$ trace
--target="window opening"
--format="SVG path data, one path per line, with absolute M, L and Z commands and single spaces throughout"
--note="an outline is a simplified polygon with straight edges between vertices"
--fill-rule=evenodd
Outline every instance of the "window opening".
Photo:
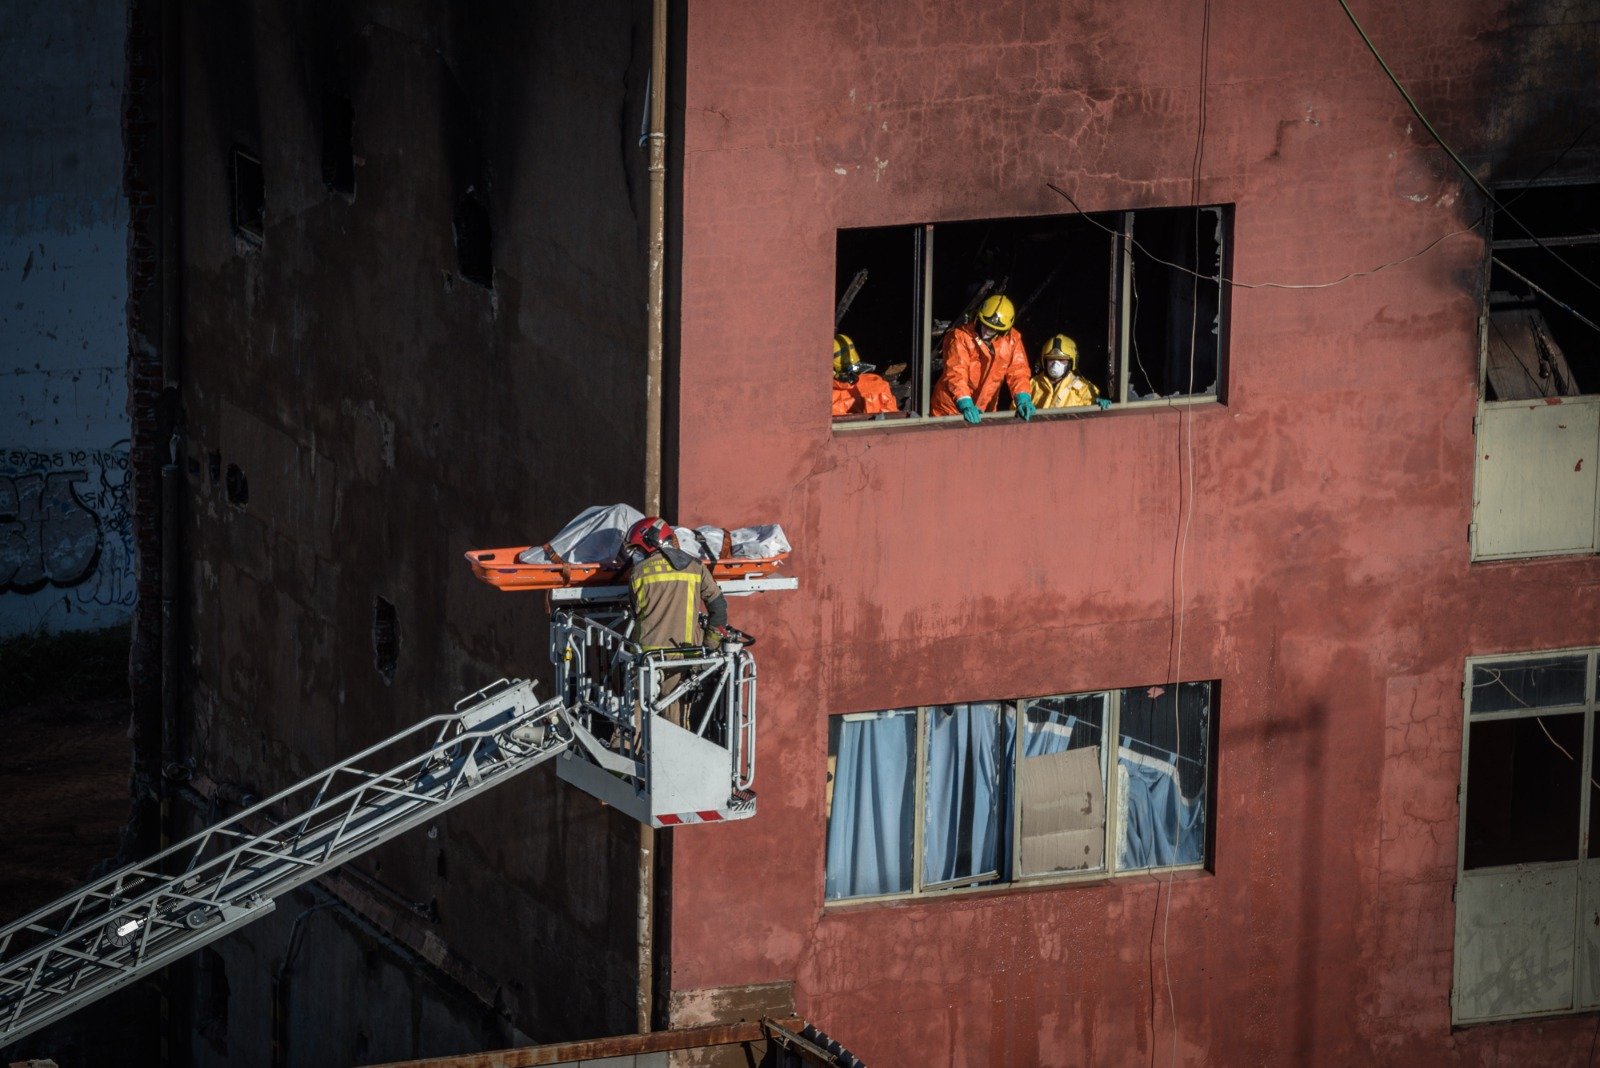
M 1598 649 L 1587 649 L 1510 657 L 1478 658 L 1467 661 L 1458 872 L 1454 896 L 1456 935 L 1452 1020 L 1461 1022 L 1555 1014 L 1600 1006 L 1600 956 L 1593 951 L 1600 906 L 1600 870 L 1594 867 L 1600 787 L 1595 781 Z
M 233 217 L 233 228 L 237 234 L 259 243 L 264 239 L 264 177 L 262 165 L 259 159 L 239 148 L 233 148 L 230 162 Z
M 1030 879 L 1201 865 L 1205 859 L 1211 709 L 1216 683 L 1202 682 L 1001 702 L 981 702 L 838 716 L 830 718 L 826 895 L 829 900 L 940 892 Z M 1113 761 L 1106 739 L 1118 738 Z
M 225 495 L 230 503 L 242 507 L 248 503 L 249 497 L 248 478 L 237 464 L 228 464 L 224 482 Z
M 454 220 L 454 237 L 458 258 L 458 271 L 464 279 L 485 287 L 492 287 L 492 234 L 488 210 L 476 192 L 470 188 L 457 204 Z
M 323 181 L 329 190 L 351 197 L 355 190 L 354 131 L 353 103 L 347 93 L 325 92 L 322 98 L 322 169 Z
M 1583 279 L 1600 280 L 1600 183 L 1502 188 L 1496 191 L 1503 206 L 1493 214 L 1485 358 L 1484 399 L 1497 401 L 1600 394 L 1600 291 Z
M 1006 294 L 1015 309 L 1014 329 L 1022 337 L 1031 375 L 1041 371 L 1040 353 L 1051 337 L 1064 334 L 1077 344 L 1077 374 L 1094 388 L 1074 397 L 1074 405 L 1090 405 L 1094 394 L 1121 403 L 1181 397 L 1219 395 L 1223 364 L 1225 308 L 1223 285 L 1230 214 L 1224 206 L 952 222 L 842 230 L 836 235 L 836 330 L 853 338 L 864 362 L 875 364 L 894 389 L 900 412 L 874 416 L 843 414 L 842 422 L 928 415 L 930 389 L 943 372 L 942 346 L 948 331 L 971 321 L 982 302 L 993 294 Z M 1001 386 L 992 410 L 1009 411 L 1015 403 L 1009 386 Z
M 397 670 L 398 653 L 397 614 L 394 605 L 385 598 L 379 596 L 374 599 L 372 638 L 376 669 L 386 684 L 392 684 Z

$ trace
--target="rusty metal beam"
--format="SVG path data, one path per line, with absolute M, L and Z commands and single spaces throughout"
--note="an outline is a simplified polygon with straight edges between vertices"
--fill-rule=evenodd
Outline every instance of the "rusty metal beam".
M 565 1043 L 389 1063 L 371 1068 L 530 1068 L 612 1057 L 765 1042 L 768 1038 L 761 1022 L 745 1022 L 737 1024 L 663 1031 Z M 805 1027 L 803 1019 L 792 1018 L 772 1022 L 792 1033 Z

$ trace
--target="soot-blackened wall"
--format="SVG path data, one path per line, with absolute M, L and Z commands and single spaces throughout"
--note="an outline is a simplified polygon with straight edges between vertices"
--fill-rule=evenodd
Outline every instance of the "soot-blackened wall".
M 648 60 L 648 11 L 640 4 L 230 3 L 185 7 L 182 17 L 182 388 L 185 419 L 186 709 L 183 744 L 208 774 L 265 795 L 429 714 L 503 675 L 545 676 L 545 608 L 533 595 L 505 595 L 471 580 L 462 552 L 544 538 L 588 503 L 639 499 L 642 483 L 645 167 L 638 132 Z M 629 1030 L 633 1002 L 636 836 L 633 826 L 537 771 L 355 865 L 423 914 L 432 936 L 491 980 L 510 1024 L 543 1040 Z M 241 938 L 222 943 L 229 974 L 272 967 L 272 947 Z M 297 968 L 334 971 L 361 965 L 308 935 Z M 252 1063 L 268 1051 L 233 1042 L 228 1063 Z M 485 1023 L 484 1044 L 505 1039 L 504 1028 Z M 231 1021 L 268 1007 L 236 1003 Z

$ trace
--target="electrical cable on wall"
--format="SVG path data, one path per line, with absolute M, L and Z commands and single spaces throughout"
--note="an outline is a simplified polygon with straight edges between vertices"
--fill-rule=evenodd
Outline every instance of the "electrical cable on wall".
M 1586 284 L 1600 291 L 1600 283 L 1589 277 L 1547 245 L 1525 224 L 1508 210 L 1507 206 L 1499 201 L 1488 187 L 1441 136 L 1381 54 L 1345 0 L 1336 0 L 1365 45 L 1425 130 L 1486 200 L 1502 215 L 1521 229 L 1536 246 L 1548 254 Z

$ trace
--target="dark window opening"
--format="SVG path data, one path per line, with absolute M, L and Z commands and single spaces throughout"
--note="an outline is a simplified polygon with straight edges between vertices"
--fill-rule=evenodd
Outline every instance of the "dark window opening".
M 1223 215 L 1219 208 L 1196 210 L 1179 209 L 1135 213 L 1129 221 L 1132 243 L 1128 274 L 1132 324 L 1128 371 L 1131 399 L 1216 393 L 1222 325 L 1221 308 L 1223 265 Z
M 322 171 L 323 181 L 329 190 L 348 196 L 353 195 L 355 190 L 354 124 L 353 105 L 348 95 L 325 91 L 322 100 Z
M 1577 859 L 1581 774 L 1580 758 L 1583 748 L 1584 714 L 1576 713 L 1471 722 L 1470 727 L 1463 870 L 1527 863 L 1567 861 Z
M 1485 398 L 1491 402 L 1600 393 L 1600 267 L 1600 184 L 1500 188 L 1497 192 L 1500 205 L 1493 215 L 1487 321 Z
M 398 658 L 397 614 L 394 605 L 385 598 L 379 596 L 374 599 L 372 638 L 376 669 L 386 684 L 392 684 L 396 673 Z
M 464 279 L 485 287 L 492 287 L 492 236 L 488 210 L 476 193 L 470 190 L 458 203 L 454 218 L 454 237 L 458 258 L 458 271 Z
M 923 394 L 921 377 L 921 292 L 922 228 L 905 226 L 840 231 L 836 251 L 836 296 L 835 333 L 843 333 L 851 338 L 861 359 L 888 381 L 901 413 L 917 412 Z
M 1097 397 L 1120 403 L 1184 397 L 1220 396 L 1225 358 L 1226 304 L 1224 290 L 1231 212 L 1225 205 L 840 230 L 836 236 L 836 331 L 852 338 L 860 357 L 888 380 L 898 402 L 898 414 L 835 416 L 845 421 L 928 414 L 931 389 L 943 372 L 942 348 L 947 332 L 972 321 L 984 299 L 1000 293 L 1010 299 L 1031 375 L 1042 372 L 1040 356 L 1050 338 L 1063 333 L 1076 344 L 1078 376 L 1088 384 L 1070 405 L 1085 408 Z M 1008 412 L 1014 404 L 1010 388 L 1000 387 L 992 411 Z
M 229 464 L 226 471 L 225 482 L 225 491 L 228 501 L 233 504 L 242 507 L 248 503 L 249 497 L 248 479 L 242 470 L 235 464 Z
M 207 467 L 209 479 L 212 485 L 216 485 L 221 482 L 222 474 L 221 455 L 219 451 L 212 450 L 207 454 Z
M 263 168 L 260 160 L 236 147 L 231 154 L 231 183 L 233 218 L 233 226 L 236 233 L 256 242 L 263 241 L 265 209 Z

